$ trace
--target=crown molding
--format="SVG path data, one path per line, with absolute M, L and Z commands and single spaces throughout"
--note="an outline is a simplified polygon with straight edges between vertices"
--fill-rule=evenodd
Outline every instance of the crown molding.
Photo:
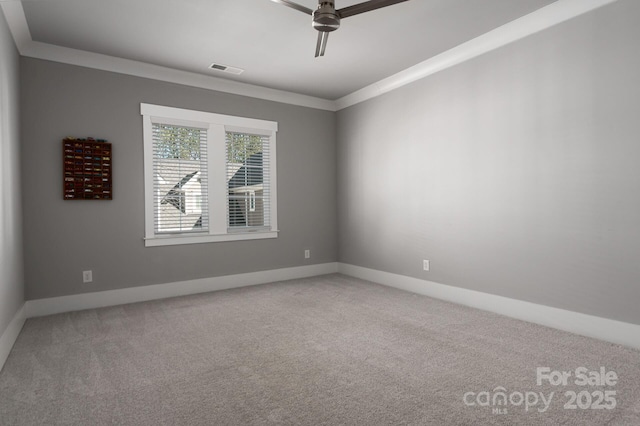
M 336 111 L 335 101 L 244 83 L 220 78 L 151 64 L 142 62 L 49 44 L 32 40 L 21 1 L 11 1 L 0 3 L 19 53 L 23 56 L 63 63 L 173 83 L 266 100 L 323 110 Z
M 336 100 L 337 111 L 381 95 L 443 70 L 461 63 L 561 23 L 578 16 L 614 2 L 618 0 L 559 0 L 540 9 L 506 24 L 480 36 L 422 62 L 418 64 Z
M 330 111 L 336 111 L 334 101 L 269 88 L 170 68 L 132 60 L 38 42 L 33 41 L 20 53 L 24 56 L 52 61 L 123 74 L 212 90 L 266 100 Z
M 19 52 L 23 56 L 30 57 L 168 82 L 272 101 L 330 111 L 337 111 L 376 97 L 521 39 L 619 0 L 559 0 L 555 2 L 409 68 L 336 100 L 325 99 L 189 72 L 132 60 L 125 59 L 33 41 L 27 23 L 21 1 L 13 0 L 0 3 Z
M 32 41 L 32 38 L 28 26 L 21 1 L 9 1 L 0 3 L 0 7 L 3 12 L 16 46 L 21 55 L 24 50 L 25 50 Z

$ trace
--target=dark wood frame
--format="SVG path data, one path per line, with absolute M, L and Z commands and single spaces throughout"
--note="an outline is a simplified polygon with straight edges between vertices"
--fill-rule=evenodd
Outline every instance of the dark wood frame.
M 113 152 L 112 145 L 104 140 L 65 138 L 62 143 L 63 159 L 63 200 L 112 200 L 113 196 L 112 173 Z

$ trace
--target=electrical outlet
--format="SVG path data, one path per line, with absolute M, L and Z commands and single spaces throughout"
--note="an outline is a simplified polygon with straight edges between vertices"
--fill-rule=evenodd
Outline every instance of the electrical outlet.
M 92 276 L 92 271 L 90 270 L 86 271 L 83 271 L 83 283 L 89 283 L 93 281 Z
M 423 270 L 425 271 L 429 271 L 430 269 L 430 261 L 428 260 L 423 260 Z
M 308 250 L 307 248 L 304 252 L 305 259 L 309 259 L 311 257 L 310 252 L 309 248 Z

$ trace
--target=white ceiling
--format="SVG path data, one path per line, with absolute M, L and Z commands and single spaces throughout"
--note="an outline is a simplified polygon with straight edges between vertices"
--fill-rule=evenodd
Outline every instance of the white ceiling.
M 310 16 L 267 0 L 26 0 L 21 3 L 33 41 L 113 56 L 326 99 L 337 99 L 430 58 L 551 3 L 556 0 L 413 0 L 344 19 L 340 29 L 329 36 L 326 57 L 314 58 L 317 33 L 311 26 Z M 246 72 L 237 76 L 207 69 L 212 62 L 243 68 Z M 361 0 L 336 0 L 336 9 L 355 4 Z M 315 9 L 316 0 L 297 0 L 299 4 Z

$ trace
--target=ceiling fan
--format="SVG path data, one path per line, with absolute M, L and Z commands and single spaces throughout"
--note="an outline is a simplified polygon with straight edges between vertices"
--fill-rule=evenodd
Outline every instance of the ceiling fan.
M 329 33 L 339 28 L 341 19 L 395 4 L 409 0 L 372 0 L 335 10 L 335 0 L 318 0 L 318 6 L 315 11 L 289 0 L 271 0 L 274 2 L 284 5 L 312 16 L 312 27 L 319 31 L 316 48 L 315 57 L 324 56 L 328 39 Z

